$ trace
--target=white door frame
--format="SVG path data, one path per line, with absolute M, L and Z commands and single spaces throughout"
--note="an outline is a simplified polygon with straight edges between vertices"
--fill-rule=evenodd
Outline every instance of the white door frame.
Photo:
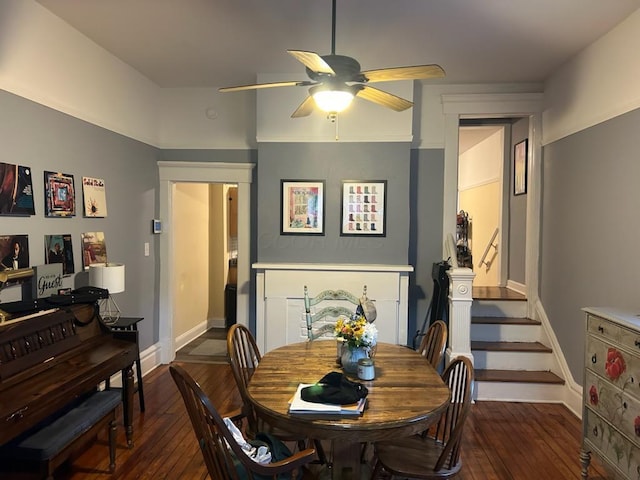
M 163 223 L 163 231 L 159 240 L 160 265 L 159 308 L 159 341 L 161 349 L 161 363 L 166 364 L 175 359 L 175 340 L 173 332 L 174 303 L 173 292 L 174 277 L 173 266 L 174 237 L 172 229 L 173 197 L 176 183 L 234 183 L 238 185 L 238 222 L 237 315 L 238 323 L 248 326 L 249 316 L 250 250 L 250 193 L 254 163 L 179 162 L 161 161 L 158 163 L 160 188 L 159 192 L 160 218 Z
M 447 257 L 446 240 L 449 233 L 455 236 L 457 197 L 459 124 L 460 118 L 480 118 L 518 116 L 529 116 L 528 172 L 527 187 L 526 257 L 525 261 L 527 298 L 530 312 L 538 299 L 538 273 L 541 191 L 541 157 L 543 93 L 511 93 L 509 94 L 466 94 L 442 95 L 443 111 L 445 118 L 445 140 L 443 218 L 443 258 Z

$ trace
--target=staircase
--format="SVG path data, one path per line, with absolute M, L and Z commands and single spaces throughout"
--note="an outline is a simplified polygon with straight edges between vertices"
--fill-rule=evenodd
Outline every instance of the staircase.
M 561 371 L 541 325 L 539 321 L 526 318 L 527 304 L 525 296 L 507 288 L 493 287 L 473 287 L 473 301 L 471 311 L 471 349 L 474 357 L 476 385 L 475 398 L 479 400 L 524 401 L 532 402 L 539 401 L 552 402 L 562 398 L 564 380 L 555 373 Z

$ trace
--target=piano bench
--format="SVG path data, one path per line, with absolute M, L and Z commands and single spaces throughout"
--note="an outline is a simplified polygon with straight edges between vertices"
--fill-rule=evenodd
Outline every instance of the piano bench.
M 120 389 L 113 389 L 93 393 L 76 406 L 67 411 L 60 416 L 22 437 L 0 448 L 0 460 L 10 463 L 13 471 L 38 463 L 40 468 L 40 476 L 45 476 L 49 480 L 53 480 L 53 472 L 81 448 L 91 441 L 101 428 L 109 427 L 109 449 L 110 457 L 109 468 L 112 473 L 115 469 L 116 441 L 116 410 L 122 401 L 122 394 Z

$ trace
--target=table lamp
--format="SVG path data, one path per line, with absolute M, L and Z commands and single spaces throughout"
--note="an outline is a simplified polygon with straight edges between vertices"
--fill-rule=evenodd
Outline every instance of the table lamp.
M 120 316 L 120 310 L 112 295 L 125 291 L 125 265 L 120 263 L 102 263 L 100 264 L 92 264 L 89 268 L 89 285 L 109 290 L 109 296 L 105 299 L 100 299 L 99 303 L 101 315 L 105 323 L 115 323 Z

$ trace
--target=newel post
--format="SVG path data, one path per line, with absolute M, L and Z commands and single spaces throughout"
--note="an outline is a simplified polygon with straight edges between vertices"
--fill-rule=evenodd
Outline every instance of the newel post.
M 446 361 L 448 365 L 455 357 L 462 356 L 468 357 L 473 362 L 473 356 L 471 352 L 470 337 L 472 294 L 472 285 L 475 274 L 470 268 L 457 268 L 453 267 L 447 271 L 450 281 L 449 295 L 448 299 L 449 303 L 449 323 L 448 346 L 446 350 Z

